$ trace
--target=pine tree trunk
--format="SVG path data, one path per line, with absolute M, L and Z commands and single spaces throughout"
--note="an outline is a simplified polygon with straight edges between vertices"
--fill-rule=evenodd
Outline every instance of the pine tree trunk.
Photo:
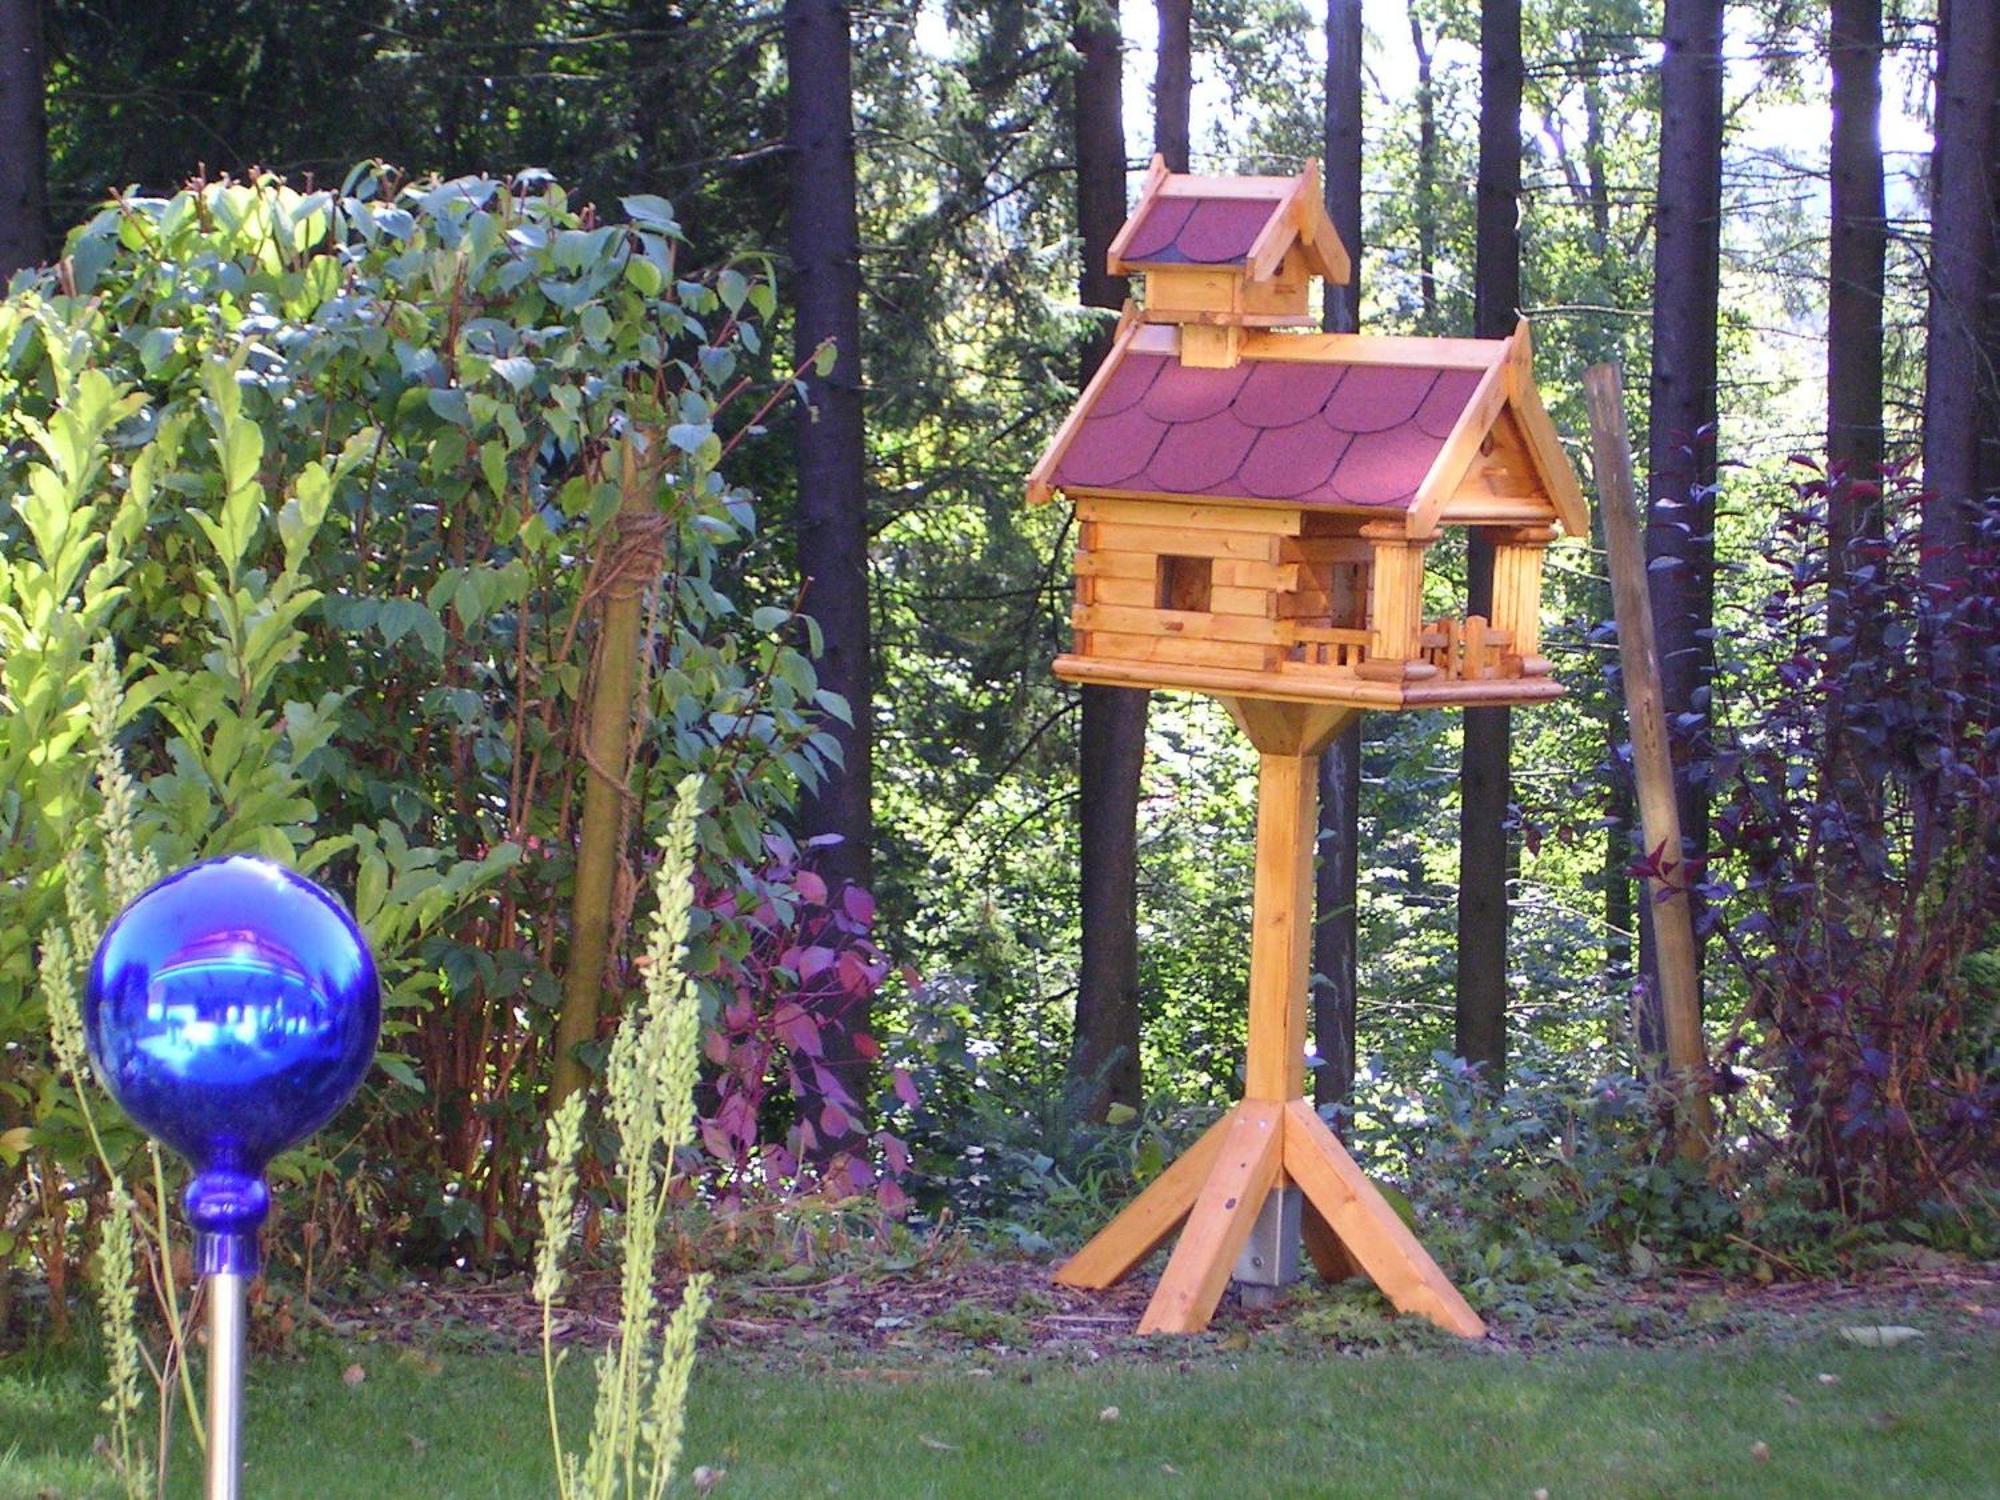
M 1158 39 L 1154 95 L 1155 117 L 1155 151 L 1164 158 L 1169 169 L 1181 173 L 1190 171 L 1191 149 L 1192 0 L 1156 0 Z
M 1069 1076 L 1082 1106 L 1092 1117 L 1101 1117 L 1111 1103 L 1142 1103 L 1137 946 L 1136 874 L 1137 814 L 1148 704 L 1144 690 L 1083 686 L 1080 732 L 1081 960 Z M 1075 79 L 1074 114 L 1077 209 L 1082 258 L 1079 293 L 1085 306 L 1112 309 L 1122 306 L 1128 288 L 1106 270 L 1106 253 L 1125 216 L 1125 156 L 1123 132 L 1121 39 L 1114 12 L 1107 20 L 1088 13 L 1071 35 L 1083 63 Z M 1086 382 L 1108 350 L 1109 328 L 1088 346 L 1078 378 Z
M 849 16 L 841 0 L 785 0 L 783 26 L 788 79 L 788 231 L 797 358 L 804 361 L 828 338 L 835 344 L 835 362 L 826 377 L 808 373 L 804 383 L 813 418 L 797 423 L 797 557 L 806 585 L 805 607 L 821 627 L 825 648 L 817 666 L 821 685 L 847 699 L 853 724 L 828 724 L 842 746 L 843 764 L 800 803 L 800 830 L 807 836 L 837 835 L 840 842 L 827 848 L 820 865 L 832 882 L 869 883 L 871 855 L 871 657 L 860 319 L 860 287 Z M 847 1112 L 859 1131 L 867 1100 L 867 1064 L 850 1039 L 870 1025 L 864 996 L 827 1033 L 825 1062 L 852 1100 Z M 852 1144 L 852 1138 L 820 1141 L 825 1154 Z M 815 1118 L 817 1100 L 805 1101 Z
M 1313 1074 L 1315 1102 L 1322 1106 L 1348 1102 L 1355 1074 L 1358 931 L 1358 833 L 1363 715 L 1356 715 L 1320 756 L 1316 917 L 1313 948 L 1313 1036 L 1320 1067 Z M 1326 207 L 1352 263 L 1351 280 L 1343 287 L 1325 287 L 1324 326 L 1330 331 L 1357 331 L 1362 249 L 1362 0 L 1329 0 L 1326 24 L 1327 54 L 1323 140 Z
M 1925 509 L 1923 536 L 1927 575 L 1937 583 L 1963 581 L 1963 559 L 1954 551 L 1970 540 L 1980 504 L 2000 490 L 2000 401 L 1991 360 L 2000 326 L 1993 304 L 2000 291 L 2000 201 L 2000 165 L 2000 10 L 1989 0 L 1942 0 L 1932 190 L 1931 266 L 1923 448 L 1925 485 L 1936 497 Z
M 1505 822 L 1509 801 L 1510 712 L 1505 708 L 1468 708 L 1463 715 L 1463 736 L 1456 990 L 1456 1048 L 1461 1057 L 1480 1066 L 1484 1079 L 1496 1088 L 1503 1081 L 1506 1059 L 1507 942 L 1509 843 Z M 1518 215 L 1521 151 L 1520 118 L 1523 73 L 1520 0 L 1485 0 L 1481 15 L 1481 94 L 1476 202 L 1475 335 L 1500 338 L 1514 331 L 1521 299 Z M 1475 528 L 1468 538 L 1467 613 L 1491 618 L 1493 549 L 1483 532 Z
M 44 50 L 41 0 L 8 0 L 0 6 L 0 288 L 17 269 L 42 263 L 46 256 L 46 137 L 44 107 Z
M 1673 730 L 1683 851 L 1697 857 L 1706 847 L 1708 796 L 1703 779 L 1688 769 L 1707 761 L 1713 613 L 1721 182 L 1723 135 L 1723 0 L 1666 0 L 1656 227 L 1646 547 L 1666 712 Z M 1642 960 L 1650 992 L 1641 1013 L 1640 1042 L 1649 1057 L 1665 1047 L 1649 923 L 1641 911 Z
M 1867 481 L 1876 479 L 1883 457 L 1883 298 L 1887 233 L 1880 134 L 1882 25 L 1882 0 L 1831 0 L 1830 41 L 1832 127 L 1827 381 L 1828 393 L 1827 436 L 1830 462 Z M 1836 567 L 1845 542 L 1880 531 L 1880 505 L 1857 502 L 1845 484 L 1835 488 L 1831 530 Z
M 1409 32 L 1417 63 L 1416 103 L 1419 129 L 1415 212 L 1418 243 L 1418 268 L 1423 333 L 1438 333 L 1438 302 L 1436 280 L 1437 242 L 1436 188 L 1438 173 L 1438 140 L 1432 50 L 1425 36 L 1417 0 L 1406 0 Z

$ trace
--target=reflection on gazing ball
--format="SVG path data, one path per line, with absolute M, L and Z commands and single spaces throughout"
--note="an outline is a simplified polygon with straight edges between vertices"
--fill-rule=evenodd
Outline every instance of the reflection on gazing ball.
M 261 1221 L 269 1201 L 260 1175 L 268 1160 L 324 1125 L 360 1084 L 373 1060 L 380 1018 L 379 982 L 371 953 L 353 920 L 330 894 L 303 876 L 253 856 L 230 856 L 194 865 L 155 884 L 133 901 L 105 932 L 89 971 L 83 1012 L 90 1055 L 105 1086 L 137 1124 L 190 1160 L 198 1171 L 187 1198 L 191 1220 L 207 1234 L 244 1235 Z

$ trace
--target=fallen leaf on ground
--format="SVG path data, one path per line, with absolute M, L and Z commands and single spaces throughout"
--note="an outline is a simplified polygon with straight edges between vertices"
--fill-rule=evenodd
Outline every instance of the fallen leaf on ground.
M 1117 1422 L 1121 1416 L 1120 1407 L 1113 1405 L 1102 1408 L 1098 1415 L 1101 1422 Z
M 342 1375 L 343 1383 L 350 1387 L 359 1386 L 366 1378 L 366 1372 L 360 1364 L 354 1363 L 345 1368 Z
M 1753 1443 L 1750 1450 L 1752 1458 L 1759 1462 L 1766 1462 L 1770 1460 L 1771 1454 L 1768 1444 L 1761 1440 Z

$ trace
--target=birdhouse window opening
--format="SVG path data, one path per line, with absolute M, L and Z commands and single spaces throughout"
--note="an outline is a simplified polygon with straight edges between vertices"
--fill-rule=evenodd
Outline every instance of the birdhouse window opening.
M 1326 623 L 1329 628 L 1363 630 L 1367 629 L 1370 586 L 1370 569 L 1366 562 L 1334 562 L 1314 570 L 1316 588 L 1322 592 L 1328 603 Z
M 1162 610 L 1205 613 L 1211 609 L 1213 580 L 1213 560 L 1207 557 L 1163 555 L 1158 558 L 1157 583 L 1157 607 Z

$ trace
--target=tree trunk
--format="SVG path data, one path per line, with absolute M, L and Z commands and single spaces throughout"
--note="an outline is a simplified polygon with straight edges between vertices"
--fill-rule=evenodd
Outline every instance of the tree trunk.
M 0 6 L 0 288 L 20 268 L 39 264 L 45 259 L 47 244 L 45 181 L 46 149 L 42 0 L 9 0 Z
M 1831 183 L 1827 377 L 1828 393 L 1827 436 L 1830 463 L 1862 480 L 1876 480 L 1883 458 L 1883 298 L 1887 234 L 1880 135 L 1882 24 L 1882 0 L 1832 0 L 1830 17 L 1831 103 Z M 1880 504 L 1857 502 L 1848 485 L 1836 484 L 1830 530 L 1835 568 L 1839 568 L 1843 546 L 1861 535 L 1880 533 Z
M 1503 1080 L 1506 1058 L 1507 945 L 1509 842 L 1505 823 L 1509 802 L 1510 711 L 1505 708 L 1468 708 L 1463 714 L 1463 734 L 1455 1034 L 1458 1055 L 1480 1066 L 1484 1080 L 1497 1088 Z M 1485 0 L 1481 15 L 1481 90 L 1476 208 L 1475 335 L 1502 338 L 1514 329 L 1521 299 L 1518 212 L 1521 152 L 1520 116 L 1523 80 L 1520 0 Z M 1491 618 L 1493 549 L 1484 532 L 1475 528 L 1468 536 L 1467 612 Z
M 600 586 L 602 599 L 585 734 L 585 785 L 572 890 L 569 944 L 554 1046 L 554 1067 L 548 1105 L 551 1111 L 588 1082 L 589 1072 L 577 1049 L 595 1040 L 602 1011 L 602 992 L 613 949 L 619 870 L 625 855 L 631 733 L 640 678 L 643 595 L 660 574 L 662 555 L 655 491 L 658 469 L 646 466 L 629 437 L 619 445 L 621 506 L 598 555 L 610 572 Z
M 871 851 L 871 659 L 860 320 L 860 287 L 849 19 L 841 0 L 785 0 L 783 22 L 788 79 L 789 221 L 797 357 L 802 361 L 830 337 L 837 355 L 829 374 L 804 377 L 812 418 L 798 422 L 796 547 L 808 611 L 821 627 L 825 648 L 818 664 L 819 682 L 848 701 L 852 725 L 829 724 L 841 745 L 844 763 L 800 804 L 800 830 L 807 836 L 837 835 L 820 862 L 833 882 L 869 883 Z M 862 1129 L 867 1100 L 867 1061 L 853 1046 L 852 1035 L 869 1027 L 868 1000 L 861 998 L 826 1035 L 826 1064 L 853 1101 L 845 1111 Z M 851 1140 L 821 1140 L 823 1152 L 840 1150 Z
M 1100 1118 L 1112 1102 L 1135 1106 L 1142 1102 L 1136 921 L 1136 823 L 1148 704 L 1144 690 L 1084 686 L 1080 729 L 1081 961 L 1069 1076 L 1089 1115 Z M 1103 19 L 1088 11 L 1073 30 L 1072 43 L 1083 59 L 1075 81 L 1074 114 L 1077 210 L 1082 259 L 1079 293 L 1085 306 L 1116 309 L 1125 301 L 1126 284 L 1106 270 L 1107 251 L 1125 216 L 1125 156 L 1123 130 L 1121 37 L 1114 13 Z M 1088 381 L 1109 348 L 1109 327 L 1086 348 L 1078 382 Z
M 1723 0 L 1666 0 L 1656 227 L 1652 365 L 1649 398 L 1648 573 L 1668 723 L 1675 728 L 1679 817 L 1684 852 L 1697 858 L 1706 847 L 1709 694 L 1713 663 L 1714 540 L 1721 188 L 1723 133 Z M 1650 926 L 1642 911 L 1641 936 L 1648 995 L 1641 1017 L 1641 1044 L 1653 1055 L 1665 1044 Z
M 1436 184 L 1438 172 L 1438 139 L 1431 48 L 1424 34 L 1420 9 L 1415 0 L 1408 0 L 1407 15 L 1412 46 L 1417 60 L 1416 102 L 1419 127 L 1415 213 L 1418 244 L 1418 268 L 1422 315 L 1422 332 L 1433 335 L 1438 331 L 1438 302 L 1436 286 L 1437 237 Z
M 2000 153 L 2000 12 L 1990 0 L 1945 0 L 1941 3 L 1935 148 L 1933 153 L 1931 265 L 1923 447 L 1925 487 L 1936 496 L 1924 509 L 1925 574 L 1936 583 L 1964 580 L 1964 562 L 1955 551 L 1971 539 L 1980 504 L 2000 489 L 2000 408 L 1992 359 L 1997 321 L 1992 303 L 2000 291 L 2000 242 L 1995 159 Z
M 1156 0 L 1158 27 L 1157 63 L 1154 90 L 1155 122 L 1155 150 L 1174 172 L 1190 171 L 1191 151 L 1192 0 Z
M 1318 861 L 1313 956 L 1313 1034 L 1320 1065 L 1312 1077 L 1317 1105 L 1345 1104 L 1351 1094 L 1356 1065 L 1356 1026 L 1358 930 L 1358 832 L 1363 715 L 1357 715 L 1321 754 L 1319 769 Z M 1323 325 L 1330 331 L 1357 332 L 1362 251 L 1362 0 L 1329 0 L 1326 24 L 1327 54 L 1323 140 L 1325 203 L 1352 265 L 1349 283 L 1342 287 L 1326 286 Z

